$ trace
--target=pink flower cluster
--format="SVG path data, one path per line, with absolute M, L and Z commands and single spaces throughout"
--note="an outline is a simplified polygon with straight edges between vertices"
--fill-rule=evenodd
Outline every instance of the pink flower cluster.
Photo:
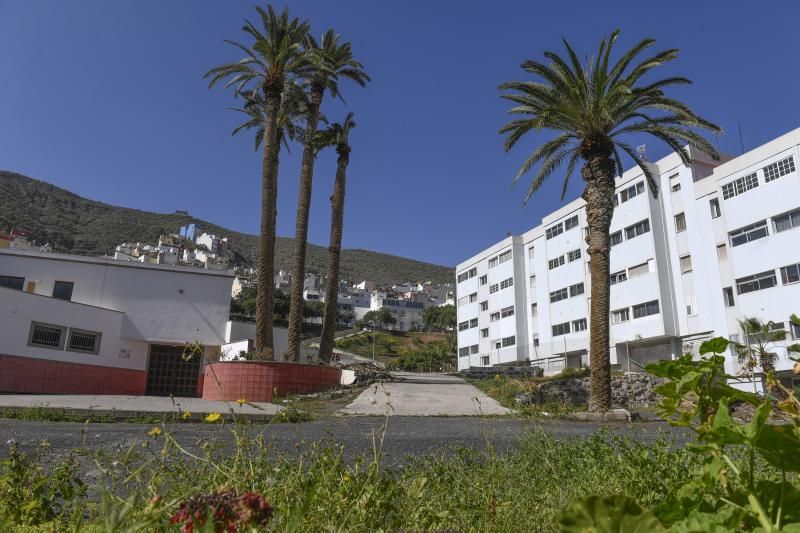
M 181 531 L 185 533 L 193 533 L 195 529 L 203 527 L 209 518 L 213 521 L 215 531 L 219 533 L 235 533 L 240 526 L 253 526 L 266 524 L 270 519 L 273 513 L 273 509 L 260 494 L 249 492 L 238 494 L 232 491 L 222 491 L 222 492 L 193 496 L 182 502 L 169 521 L 173 524 L 183 524 Z

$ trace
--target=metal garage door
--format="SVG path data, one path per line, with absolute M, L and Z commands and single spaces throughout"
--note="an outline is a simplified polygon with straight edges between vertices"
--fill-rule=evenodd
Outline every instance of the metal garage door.
M 166 396 L 193 397 L 197 396 L 198 378 L 202 359 L 197 355 L 189 360 L 183 358 L 184 346 L 150 345 L 150 353 L 148 366 L 146 394 L 153 396 Z

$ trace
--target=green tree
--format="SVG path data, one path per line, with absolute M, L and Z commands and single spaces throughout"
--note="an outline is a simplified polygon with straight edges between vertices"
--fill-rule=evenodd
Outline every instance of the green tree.
M 757 318 L 745 318 L 738 321 L 744 336 L 745 343 L 735 343 L 734 347 L 741 369 L 741 373 L 755 379 L 756 368 L 760 368 L 765 375 L 774 372 L 776 363 L 778 359 L 774 344 L 785 340 L 788 332 L 780 326 L 771 321 L 765 322 Z M 762 382 L 766 377 L 762 375 Z
M 697 116 L 686 104 L 665 95 L 666 88 L 691 83 L 684 77 L 669 77 L 647 83 L 641 79 L 648 72 L 677 58 L 678 51 L 673 49 L 662 51 L 635 63 L 640 55 L 654 44 L 654 39 L 642 40 L 612 64 L 611 53 L 619 32 L 615 31 L 602 41 L 595 57 L 583 63 L 565 39 L 566 59 L 553 52 L 545 52 L 549 65 L 532 60 L 524 61 L 521 66 L 524 71 L 538 77 L 540 81 L 514 81 L 501 84 L 502 97 L 514 103 L 509 112 L 518 117 L 501 127 L 500 134 L 506 134 L 505 149 L 509 150 L 528 133 L 547 130 L 556 134 L 553 138 L 541 144 L 527 157 L 514 180 L 514 184 L 535 165 L 539 167 L 525 195 L 524 203 L 559 166 L 567 164 L 562 190 L 562 200 L 575 167 L 582 161 L 581 172 L 585 184 L 582 197 L 586 202 L 586 213 L 589 233 L 586 239 L 590 258 L 591 289 L 590 332 L 591 387 L 590 410 L 597 412 L 607 411 L 610 405 L 609 314 L 609 268 L 610 242 L 609 229 L 614 210 L 615 174 L 622 175 L 621 151 L 630 156 L 643 172 L 654 196 L 658 190 L 652 167 L 623 139 L 627 135 L 649 134 L 664 142 L 679 155 L 684 164 L 690 165 L 690 154 L 681 144 L 685 142 L 718 159 L 717 152 L 709 142 L 692 128 L 704 128 L 716 133 L 721 131 L 718 126 Z
M 340 278 L 340 263 L 346 184 L 346 175 L 351 149 L 349 141 L 349 133 L 356 125 L 353 119 L 353 114 L 349 113 L 341 124 L 337 123 L 333 124 L 319 136 L 318 141 L 321 145 L 335 146 L 338 156 L 333 195 L 331 197 L 331 218 L 330 239 L 328 251 L 328 264 L 325 301 L 326 302 L 325 315 L 320 341 L 319 358 L 325 361 L 329 361 L 332 354 L 337 318 L 338 289 Z
M 302 308 L 309 215 L 312 191 L 314 165 L 318 146 L 316 136 L 321 104 L 326 90 L 334 97 L 340 97 L 338 82 L 340 78 L 350 79 L 363 87 L 369 79 L 361 64 L 353 58 L 350 42 L 340 43 L 340 36 L 332 30 L 327 30 L 318 44 L 309 34 L 305 40 L 304 48 L 309 67 L 304 80 L 309 89 L 309 105 L 304 136 L 304 146 L 301 166 L 295 234 L 293 248 L 291 299 L 288 334 L 288 360 L 298 360 L 301 346 L 302 318 L 300 312 Z
M 396 323 L 396 320 L 388 309 L 384 307 L 377 310 L 372 310 L 366 313 L 358 323 L 358 326 L 363 328 L 374 323 L 375 326 L 383 329 L 387 329 L 387 327 Z
M 252 40 L 250 47 L 234 41 L 226 41 L 245 54 L 244 59 L 216 67 L 205 73 L 211 87 L 227 79 L 225 86 L 234 89 L 237 94 L 260 91 L 264 105 L 263 117 L 265 121 L 263 139 L 261 225 L 260 229 L 256 321 L 256 349 L 260 358 L 269 360 L 274 357 L 272 322 L 273 318 L 274 264 L 276 231 L 278 153 L 280 146 L 278 137 L 279 125 L 278 116 L 284 89 L 287 83 L 302 75 L 309 64 L 300 48 L 309 31 L 309 23 L 289 16 L 288 7 L 279 14 L 270 6 L 265 10 L 256 6 L 260 21 L 260 28 L 247 19 L 242 29 Z

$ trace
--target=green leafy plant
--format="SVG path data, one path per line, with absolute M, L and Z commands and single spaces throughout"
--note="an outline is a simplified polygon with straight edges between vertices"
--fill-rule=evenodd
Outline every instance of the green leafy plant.
M 627 497 L 604 498 L 590 497 L 575 501 L 559 518 L 560 526 L 567 531 L 725 531 L 742 528 L 764 531 L 800 531 L 800 489 L 797 484 L 800 466 L 800 401 L 776 379 L 771 371 L 767 376 L 768 387 L 779 390 L 786 399 L 774 405 L 769 399 L 741 391 L 728 384 L 731 377 L 724 372 L 724 355 L 730 343 L 724 338 L 713 338 L 700 346 L 701 360 L 695 360 L 688 354 L 678 359 L 650 365 L 646 369 L 655 375 L 669 380 L 656 389 L 663 399 L 659 405 L 660 414 L 672 424 L 687 428 L 695 433 L 697 441 L 686 446 L 688 450 L 702 458 L 700 474 L 672 487 L 664 501 L 649 511 Z M 730 415 L 733 403 L 743 403 L 752 407 L 754 414 L 749 422 L 738 421 Z M 777 421 L 775 415 L 780 415 L 784 421 Z

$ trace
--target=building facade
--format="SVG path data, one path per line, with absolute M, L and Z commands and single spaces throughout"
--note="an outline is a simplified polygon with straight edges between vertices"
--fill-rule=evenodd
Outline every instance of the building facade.
M 646 363 L 696 351 L 701 341 L 720 335 L 744 343 L 739 321 L 747 316 L 774 322 L 787 331 L 787 340 L 777 344 L 778 370 L 786 372 L 793 366 L 785 347 L 800 337 L 800 329 L 788 322 L 800 299 L 800 231 L 792 231 L 800 225 L 800 176 L 796 170 L 800 144 L 800 128 L 740 156 L 715 161 L 693 149 L 688 167 L 674 153 L 650 165 L 659 181 L 659 195 L 653 196 L 639 167 L 629 170 L 616 179 L 615 211 L 611 227 L 611 263 L 610 348 L 612 364 L 623 370 L 641 370 Z M 456 269 L 459 367 L 533 364 L 552 374 L 565 368 L 589 365 L 589 309 L 591 289 L 587 251 L 585 202 L 579 198 L 542 219 L 542 224 L 519 236 L 510 236 L 460 264 Z M 731 351 L 726 358 L 726 371 L 736 375 L 742 368 Z
M 139 394 L 193 396 L 197 394 L 204 359 L 214 357 L 225 342 L 233 273 L 60 254 L 0 250 L 0 360 L 0 392 Z M 197 346 L 199 351 L 190 358 L 185 353 L 187 345 Z

